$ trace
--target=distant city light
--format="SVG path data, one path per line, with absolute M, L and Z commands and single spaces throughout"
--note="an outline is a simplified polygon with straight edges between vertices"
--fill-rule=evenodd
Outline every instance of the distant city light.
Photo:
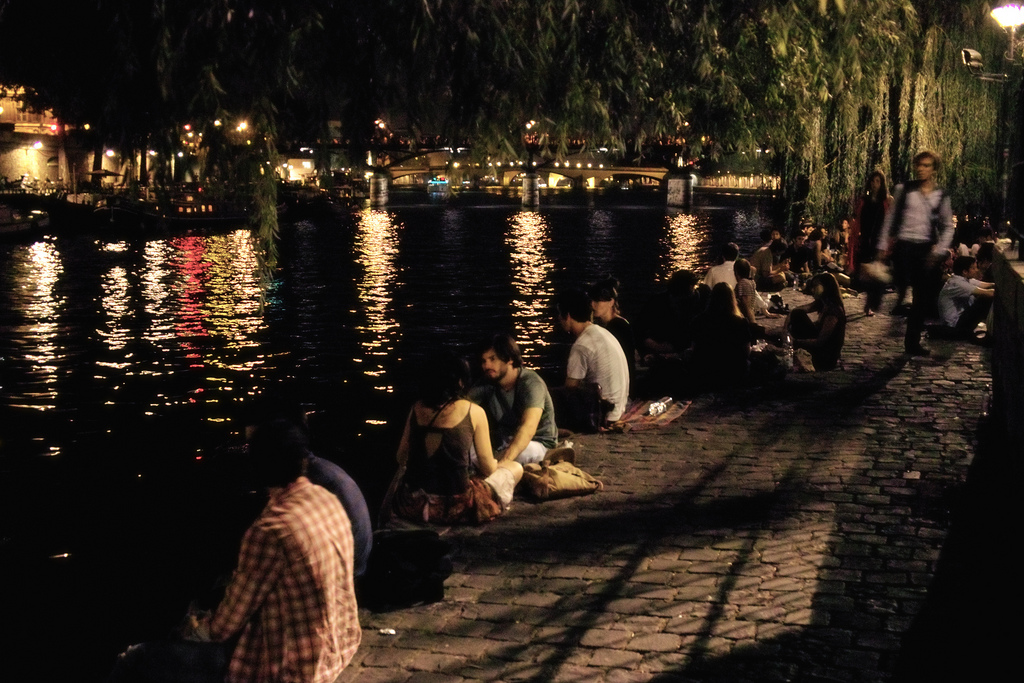
M 41 141 L 35 141 L 32 146 L 35 149 L 41 149 L 43 145 L 42 145 Z
M 237 132 L 242 132 L 248 129 L 248 123 L 245 121 L 241 121 L 237 126 L 236 128 Z
M 114 150 L 110 149 L 105 150 L 105 154 L 108 158 L 112 158 L 115 154 Z

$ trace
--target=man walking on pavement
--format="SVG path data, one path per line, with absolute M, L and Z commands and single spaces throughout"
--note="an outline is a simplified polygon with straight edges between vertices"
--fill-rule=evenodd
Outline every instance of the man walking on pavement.
M 933 152 L 922 151 L 913 158 L 916 179 L 896 188 L 894 209 L 886 215 L 878 245 L 881 255 L 891 254 L 897 282 L 907 283 L 913 290 L 913 300 L 908 317 L 904 344 L 905 352 L 911 355 L 927 356 L 930 351 L 921 344 L 921 335 L 924 330 L 924 322 L 934 307 L 941 284 L 939 266 L 945 259 L 953 237 L 954 227 L 949 197 L 935 183 L 934 176 L 939 166 L 939 159 Z

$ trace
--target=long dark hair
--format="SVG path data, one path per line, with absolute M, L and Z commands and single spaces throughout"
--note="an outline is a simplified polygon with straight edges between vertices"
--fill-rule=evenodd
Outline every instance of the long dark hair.
M 470 378 L 470 372 L 468 363 L 452 351 L 441 351 L 433 354 L 424 360 L 419 368 L 416 398 L 425 405 L 438 410 L 446 404 L 463 397 Z
M 725 282 L 719 282 L 712 288 L 706 312 L 706 315 L 713 320 L 720 320 L 732 318 L 742 318 L 742 314 L 739 309 L 734 291 L 731 285 Z
M 619 314 L 618 297 L 619 297 L 618 290 L 620 284 L 617 279 L 611 276 L 606 276 L 605 278 L 591 285 L 588 290 L 587 293 L 591 301 L 609 301 L 613 302 L 612 312 L 614 317 Z
M 821 293 L 815 297 L 822 303 L 824 308 L 833 310 L 838 312 L 841 311 L 845 314 L 845 307 L 838 282 L 833 273 L 820 273 L 812 278 L 808 285 L 808 291 L 813 292 L 815 285 L 821 285 Z
M 866 180 L 864 192 L 865 198 L 869 201 L 883 201 L 888 195 L 888 190 L 885 175 L 880 170 L 876 170 L 869 174 Z M 881 182 L 879 191 L 877 195 L 872 195 L 871 185 L 874 178 L 878 177 Z

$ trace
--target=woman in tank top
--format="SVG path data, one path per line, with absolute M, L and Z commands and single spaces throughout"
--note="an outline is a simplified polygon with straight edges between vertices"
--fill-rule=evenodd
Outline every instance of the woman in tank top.
M 469 369 L 465 361 L 451 353 L 444 353 L 427 360 L 421 369 L 417 397 L 407 419 L 397 454 L 398 468 L 382 507 L 382 523 L 386 522 L 392 512 L 411 521 L 446 524 L 485 522 L 501 514 L 511 501 L 513 489 L 522 475 L 522 466 L 514 461 L 497 463 L 492 451 L 486 415 L 481 407 L 464 398 L 464 392 L 469 380 Z

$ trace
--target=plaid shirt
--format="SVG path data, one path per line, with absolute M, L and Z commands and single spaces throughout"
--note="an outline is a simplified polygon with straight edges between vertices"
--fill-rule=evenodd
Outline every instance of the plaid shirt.
M 351 659 L 360 644 L 361 634 L 353 585 L 353 540 L 349 521 L 336 496 L 303 477 L 274 493 L 259 517 L 243 537 L 238 566 L 211 623 L 211 637 L 220 642 L 240 634 L 226 677 L 227 683 L 285 682 L 290 683 L 332 683 Z

